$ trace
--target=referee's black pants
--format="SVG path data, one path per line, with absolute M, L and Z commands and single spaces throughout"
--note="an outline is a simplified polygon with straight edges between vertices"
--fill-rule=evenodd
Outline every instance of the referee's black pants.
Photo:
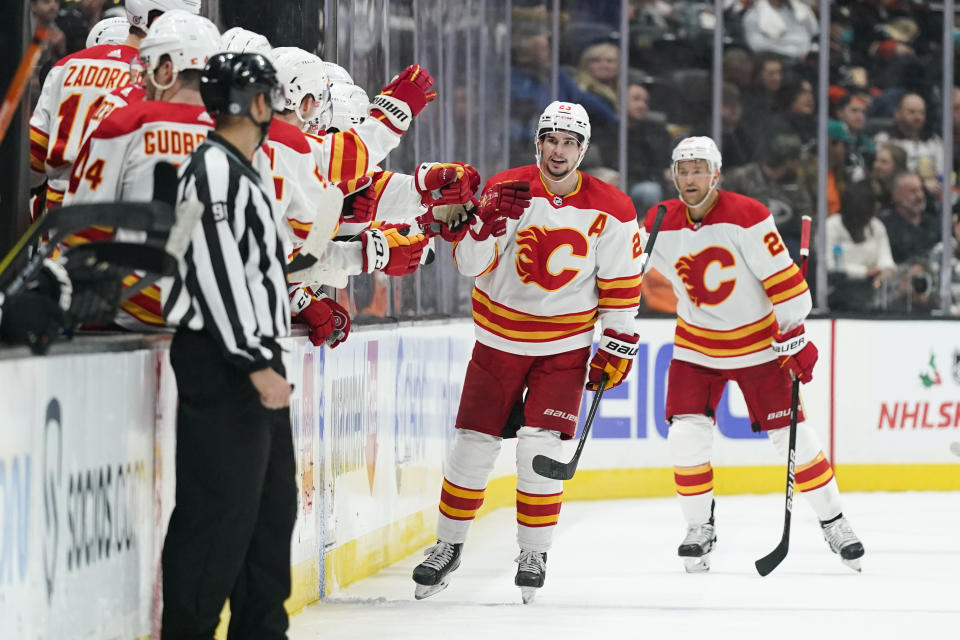
M 211 335 L 180 329 L 174 337 L 170 353 L 179 393 L 176 454 L 176 500 L 162 552 L 163 591 L 162 640 L 212 639 L 224 603 L 229 596 L 231 615 L 228 633 L 229 640 L 285 640 L 289 620 L 282 604 L 290 594 L 291 542 L 297 507 L 294 455 L 289 411 L 265 409 L 247 374 L 227 363 Z

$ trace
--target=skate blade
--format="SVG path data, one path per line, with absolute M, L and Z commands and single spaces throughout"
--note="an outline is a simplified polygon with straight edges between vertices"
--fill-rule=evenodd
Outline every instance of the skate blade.
M 445 580 L 435 585 L 417 585 L 415 589 L 415 599 L 420 600 L 430 597 L 446 589 L 449 584 L 449 581 Z
M 520 587 L 523 604 L 528 604 L 534 601 L 538 588 L 534 587 L 524 586 Z
M 853 559 L 845 559 L 841 558 L 842 562 L 847 566 L 855 571 L 859 573 L 861 572 L 861 562 L 859 558 Z
M 700 573 L 709 571 L 710 567 L 710 561 L 709 554 L 699 557 L 683 557 L 684 567 L 687 573 Z

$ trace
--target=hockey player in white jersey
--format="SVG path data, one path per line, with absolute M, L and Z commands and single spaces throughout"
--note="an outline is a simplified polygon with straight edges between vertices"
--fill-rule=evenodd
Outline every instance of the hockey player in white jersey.
M 201 73 L 208 58 L 220 51 L 219 31 L 208 19 L 184 11 L 174 10 L 165 13 L 154 21 L 149 33 L 141 43 L 139 55 L 145 66 L 144 83 L 146 99 L 112 112 L 88 137 L 78 155 L 70 181 L 65 203 L 109 202 L 119 200 L 146 201 L 153 199 L 153 174 L 156 164 L 162 161 L 179 164 L 205 140 L 214 123 L 204 108 L 199 89 Z M 132 329 L 163 326 L 160 286 L 153 285 L 136 293 L 122 304 L 117 323 Z M 111 237 L 113 229 L 91 228 L 66 239 L 64 243 L 68 246 Z M 130 287 L 139 278 L 132 274 L 124 284 Z
M 574 436 L 584 383 L 595 389 L 605 373 L 608 388 L 624 382 L 637 351 L 635 316 L 641 294 L 640 239 L 635 210 L 627 194 L 577 169 L 590 141 L 590 123 L 582 105 L 554 101 L 541 115 L 535 141 L 537 163 L 499 173 L 488 181 L 467 237 L 455 247 L 455 259 L 462 274 L 476 278 L 473 293 L 473 312 L 477 341 L 466 374 L 456 424 L 456 438 L 445 468 L 440 500 L 438 540 L 425 561 L 413 570 L 417 598 L 427 597 L 445 587 L 450 574 L 458 565 L 469 527 L 483 501 L 485 487 L 504 437 L 517 437 L 517 538 L 520 550 L 515 581 L 526 604 L 544 584 L 546 560 L 560 513 L 563 483 L 537 475 L 531 465 L 535 454 L 562 457 L 562 440 Z M 522 426 L 512 434 L 503 425 L 526 389 Z M 597 322 L 602 333 L 601 346 L 591 359 L 591 347 Z
M 806 282 L 786 249 L 769 211 L 756 200 L 717 188 L 722 161 L 714 141 L 704 136 L 682 139 L 673 152 L 674 181 L 680 197 L 663 203 L 667 209 L 649 263 L 670 280 L 678 299 L 674 350 L 668 378 L 666 418 L 670 424 L 668 442 L 674 467 L 676 489 L 688 530 L 678 550 L 688 572 L 707 571 L 717 535 L 714 520 L 712 445 L 716 406 L 728 381 L 735 381 L 743 392 L 754 431 L 765 431 L 779 453 L 786 457 L 791 409 L 792 374 L 809 383 L 818 351 L 805 335 L 803 321 L 813 306 Z M 830 462 L 825 458 L 815 432 L 805 423 L 802 409 L 798 416 L 795 482 L 815 510 L 831 550 L 857 571 L 864 549 L 842 513 L 839 492 Z M 652 228 L 656 207 L 646 213 L 643 241 Z
M 47 208 L 60 206 L 67 188 L 74 162 L 83 140 L 88 115 L 93 105 L 101 96 L 129 84 L 131 65 L 141 41 L 149 30 L 149 24 L 165 11 L 179 9 L 199 14 L 201 0 L 128 0 L 125 5 L 129 27 L 128 37 L 122 45 L 100 44 L 69 55 L 56 63 L 45 79 L 40 97 L 30 120 L 31 187 L 37 188 L 47 180 L 46 202 Z

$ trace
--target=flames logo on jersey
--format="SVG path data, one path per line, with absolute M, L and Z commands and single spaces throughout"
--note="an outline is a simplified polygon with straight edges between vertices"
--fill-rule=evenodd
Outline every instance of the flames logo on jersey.
M 579 274 L 579 269 L 565 268 L 556 273 L 550 271 L 549 262 L 553 254 L 562 247 L 568 247 L 572 256 L 579 257 L 586 257 L 589 250 L 589 242 L 577 229 L 567 228 L 550 229 L 545 227 L 532 226 L 517 232 L 515 241 L 519 247 L 516 259 L 517 273 L 525 284 L 534 283 L 549 291 L 556 291 L 569 283 Z
M 676 271 L 686 287 L 690 300 L 697 306 L 707 305 L 712 306 L 719 305 L 730 296 L 735 287 L 735 279 L 722 280 L 713 290 L 706 285 L 706 273 L 714 263 L 719 263 L 721 269 L 733 267 L 736 263 L 734 256 L 726 248 L 711 246 L 694 255 L 683 256 L 675 264 Z

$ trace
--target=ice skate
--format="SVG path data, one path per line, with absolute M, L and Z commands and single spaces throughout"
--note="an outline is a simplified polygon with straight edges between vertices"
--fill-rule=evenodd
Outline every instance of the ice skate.
M 520 587 L 523 604 L 528 604 L 534 600 L 537 590 L 543 586 L 545 579 L 546 552 L 540 552 L 521 550 L 520 554 L 515 560 L 518 564 L 518 569 L 515 578 L 515 585 Z
M 424 552 L 429 557 L 413 569 L 413 579 L 417 584 L 415 591 L 415 599 L 420 600 L 433 595 L 445 589 L 449 583 L 447 575 L 459 567 L 463 543 L 450 543 L 439 541 L 435 545 Z
M 839 554 L 843 563 L 857 572 L 861 571 L 860 559 L 864 554 L 864 547 L 844 517 L 841 513 L 838 517 L 826 523 L 821 523 L 824 536 L 832 552 Z
M 683 558 L 685 570 L 689 573 L 707 572 L 710 567 L 710 556 L 717 539 L 714 526 L 711 522 L 705 524 L 689 526 L 685 537 L 678 548 L 678 555 Z

